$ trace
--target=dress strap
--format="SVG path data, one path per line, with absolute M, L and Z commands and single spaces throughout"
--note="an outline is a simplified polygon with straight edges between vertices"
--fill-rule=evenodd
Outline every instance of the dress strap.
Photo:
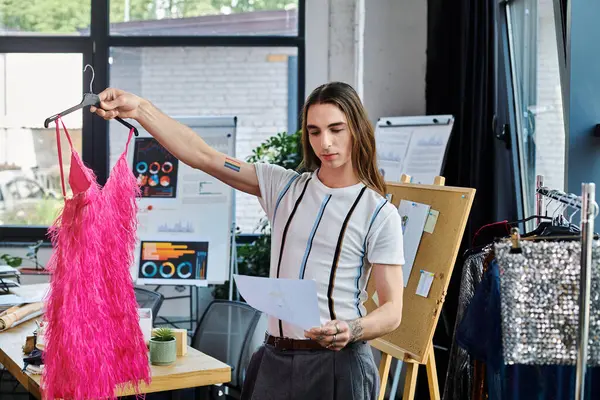
M 66 190 L 64 176 L 62 156 L 62 151 L 61 146 L 59 120 L 62 125 L 66 136 L 68 140 L 71 150 L 73 146 L 71 138 L 65 125 L 60 116 L 59 115 L 55 121 L 56 131 L 56 135 L 58 154 L 61 182 L 63 197 L 66 197 Z
M 124 153 L 127 153 L 128 149 L 128 147 L 132 138 L 134 131 L 134 130 L 132 127 L 129 132 L 128 138 L 126 144 L 124 151 Z

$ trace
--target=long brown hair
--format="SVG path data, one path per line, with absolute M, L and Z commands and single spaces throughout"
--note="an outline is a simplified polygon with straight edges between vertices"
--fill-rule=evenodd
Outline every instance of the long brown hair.
M 307 127 L 307 118 L 309 107 L 316 104 L 332 104 L 338 107 L 346 116 L 348 127 L 352 137 L 352 148 L 351 161 L 360 181 L 383 196 L 385 196 L 385 182 L 377 167 L 375 138 L 374 129 L 369 119 L 366 111 L 356 91 L 348 84 L 341 82 L 332 82 L 317 87 L 310 95 L 304 104 L 302 122 L 302 136 L 303 158 L 301 168 L 312 172 L 321 166 L 321 161 L 314 152 L 310 144 Z

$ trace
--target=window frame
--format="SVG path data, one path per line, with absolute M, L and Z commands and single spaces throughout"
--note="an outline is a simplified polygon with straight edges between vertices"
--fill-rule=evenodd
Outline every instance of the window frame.
M 95 92 L 107 87 L 109 80 L 109 51 L 112 47 L 297 47 L 297 87 L 295 104 L 298 109 L 296 115 L 300 116 L 305 93 L 305 0 L 298 0 L 297 36 L 264 36 L 260 35 L 246 36 L 242 35 L 230 36 L 114 36 L 110 35 L 110 0 L 91 0 L 90 36 L 31 35 L 23 36 L 3 36 L 0 40 L 0 53 L 78 53 L 83 55 L 83 65 L 89 64 L 93 66 L 95 74 L 94 85 Z M 105 184 L 109 169 L 109 131 L 108 122 L 89 113 L 84 112 L 82 130 L 82 157 L 84 162 L 93 169 L 100 184 Z M 42 240 L 49 243 L 48 227 L 0 225 L 0 243 L 27 243 Z M 82 73 L 83 87 L 89 86 L 89 76 Z
M 507 151 L 506 158 L 496 161 L 501 165 L 507 165 L 508 169 L 504 172 L 502 168 L 496 168 L 497 177 L 495 189 L 498 194 L 497 215 L 514 220 L 523 220 L 526 201 L 523 195 L 522 190 L 521 162 L 519 149 L 520 145 L 518 131 L 517 106 L 515 95 L 518 95 L 513 78 L 514 64 L 511 60 L 509 17 L 507 19 L 507 11 L 509 0 L 500 0 L 496 3 L 495 30 L 495 91 L 496 95 L 495 102 L 495 116 L 493 128 L 496 138 L 500 140 Z M 502 202 L 509 205 L 505 207 L 501 206 Z
M 517 196 L 517 214 L 519 219 L 525 218 L 528 209 L 529 195 L 526 191 L 525 161 L 524 157 L 521 119 L 517 114 L 520 110 L 521 101 L 518 84 L 518 72 L 516 68 L 515 50 L 514 49 L 512 25 L 511 6 L 512 1 L 502 1 L 500 8 L 500 19 L 501 39 L 504 59 L 505 63 L 507 98 L 509 105 L 509 126 L 513 128 L 510 131 L 510 140 L 513 168 L 513 175 Z
M 531 211 L 531 204 L 535 209 L 535 189 L 528 185 L 528 180 L 526 166 L 527 161 L 524 147 L 522 121 L 518 114 L 522 111 L 522 101 L 518 85 L 519 73 L 517 69 L 514 36 L 512 31 L 514 20 L 511 14 L 515 0 L 498 0 L 499 14 L 498 20 L 499 32 L 498 44 L 501 48 L 504 61 L 506 88 L 505 92 L 508 108 L 508 126 L 511 132 L 506 139 L 511 150 L 513 169 L 513 179 L 517 202 L 517 212 L 519 220 L 529 217 L 534 214 L 535 210 Z M 565 0 L 552 0 L 556 41 L 558 53 L 558 64 L 562 101 L 562 113 L 565 131 L 565 150 L 568 154 L 569 98 L 569 85 L 567 60 L 569 51 L 569 17 L 568 9 L 571 1 Z M 526 223 L 521 223 L 519 228 L 526 230 L 533 229 L 536 221 L 532 220 Z M 567 183 L 568 170 L 565 157 L 565 187 Z M 540 72 L 536 70 L 536 74 Z

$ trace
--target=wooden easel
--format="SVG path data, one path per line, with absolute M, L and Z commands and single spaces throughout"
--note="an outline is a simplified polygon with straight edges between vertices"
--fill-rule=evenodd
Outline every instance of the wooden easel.
M 379 400 L 384 399 L 392 358 L 396 358 L 406 363 L 406 376 L 402 400 L 414 400 L 419 365 L 425 365 L 431 399 L 440 400 L 440 394 L 433 345 L 433 336 L 462 239 L 475 194 L 475 189 L 444 186 L 445 178 L 440 176 L 436 177 L 433 185 L 419 185 L 410 183 L 410 176 L 402 175 L 401 183 L 387 183 L 387 193 L 392 195 L 392 203 L 397 207 L 402 199 L 430 205 L 431 209 L 440 212 L 433 233 L 423 233 L 407 285 L 404 289 L 403 318 L 400 326 L 396 331 L 369 343 L 382 352 L 379 370 L 381 384 Z M 421 269 L 434 273 L 434 279 L 427 298 L 416 295 Z M 370 279 L 367 289 L 370 298 L 364 303 L 369 313 L 377 307 L 373 299 L 375 289 L 374 284 Z
M 426 368 L 430 398 L 433 400 L 441 400 L 436 366 L 433 349 L 433 344 L 431 344 L 425 363 L 419 362 L 405 354 L 403 358 L 398 359 L 406 364 L 406 372 L 405 383 L 403 393 L 403 400 L 413 400 L 415 396 L 416 386 L 419 366 L 424 364 Z M 382 357 L 380 362 L 379 371 L 381 385 L 378 400 L 384 400 L 391 364 L 391 360 L 395 357 L 381 349 L 385 347 L 373 342 L 372 346 L 379 349 L 382 353 Z

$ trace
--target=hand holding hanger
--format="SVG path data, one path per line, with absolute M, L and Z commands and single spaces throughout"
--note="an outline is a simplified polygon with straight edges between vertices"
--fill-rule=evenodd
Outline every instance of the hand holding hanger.
M 107 88 L 98 95 L 100 101 L 98 105 L 92 106 L 90 107 L 90 111 L 107 120 L 120 117 L 136 119 L 139 106 L 142 100 L 140 97 L 122 90 L 114 88 Z
M 51 122 L 56 120 L 60 117 L 62 117 L 84 107 L 89 106 L 95 110 L 101 103 L 102 98 L 98 95 L 93 93 L 92 87 L 95 75 L 92 65 L 87 64 L 84 69 L 84 73 L 88 67 L 92 69 L 92 78 L 90 82 L 89 93 L 85 93 L 80 103 L 70 108 L 52 116 L 47 118 L 44 122 L 44 125 L 47 129 Z M 114 118 L 119 122 L 130 129 L 133 129 L 135 135 L 138 136 L 139 134 L 137 129 L 132 125 L 125 121 L 119 116 L 115 115 Z M 123 117 L 127 117 L 127 115 L 123 115 Z M 109 117 L 104 119 L 110 119 Z

